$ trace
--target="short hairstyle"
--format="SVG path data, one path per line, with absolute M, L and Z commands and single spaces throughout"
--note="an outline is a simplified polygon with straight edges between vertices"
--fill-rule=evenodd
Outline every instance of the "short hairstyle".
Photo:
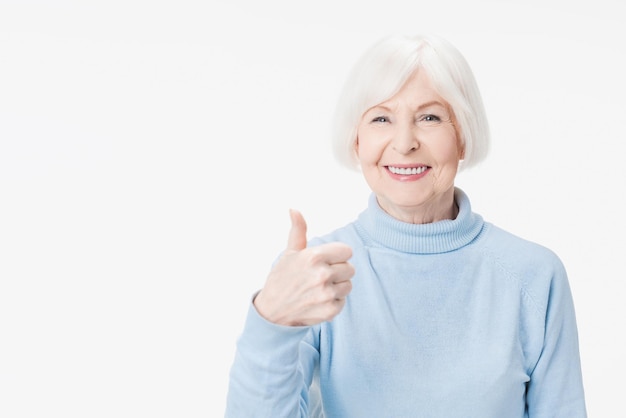
M 359 164 L 356 152 L 357 128 L 364 113 L 369 109 L 387 100 L 399 91 L 412 74 L 418 69 L 424 70 L 429 77 L 436 91 L 449 104 L 455 119 L 457 132 L 464 150 L 464 158 L 458 169 L 470 168 L 485 159 L 489 149 L 490 133 L 482 98 L 472 71 L 466 60 L 456 47 L 440 37 L 432 35 L 422 35 L 410 37 L 401 35 L 393 35 L 381 39 L 367 50 L 358 60 L 349 74 L 339 98 L 335 112 L 332 130 L 333 151 L 338 161 L 349 169 L 359 170 Z

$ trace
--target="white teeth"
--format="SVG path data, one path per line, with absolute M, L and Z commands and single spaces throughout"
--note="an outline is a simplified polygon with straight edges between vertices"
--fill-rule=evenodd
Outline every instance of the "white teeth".
M 390 166 L 388 166 L 388 168 L 391 172 L 395 174 L 406 175 L 412 175 L 419 174 L 425 171 L 426 167 L 425 166 L 409 168 L 401 168 Z

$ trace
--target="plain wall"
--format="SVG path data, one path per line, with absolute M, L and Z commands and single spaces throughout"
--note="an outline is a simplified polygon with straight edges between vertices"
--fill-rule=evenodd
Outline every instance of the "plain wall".
M 295 2 L 281 1 L 15 1 L 0 0 L 0 417 L 218 417 L 223 415 L 230 367 L 251 294 L 262 286 L 270 265 L 287 241 L 289 207 L 303 211 L 312 237 L 351 222 L 365 207 L 369 191 L 360 175 L 338 167 L 331 155 L 327 131 L 337 95 L 352 63 L 375 40 L 390 33 L 436 32 L 456 44 L 470 62 L 482 91 L 495 142 L 487 162 L 459 176 L 457 184 L 470 195 L 474 209 L 492 223 L 555 250 L 567 267 L 577 312 L 589 416 L 614 417 L 623 413 L 626 306 L 624 299 L 625 222 L 622 212 L 626 174 L 624 164 L 625 122 L 624 12 L 620 2 L 478 1 Z

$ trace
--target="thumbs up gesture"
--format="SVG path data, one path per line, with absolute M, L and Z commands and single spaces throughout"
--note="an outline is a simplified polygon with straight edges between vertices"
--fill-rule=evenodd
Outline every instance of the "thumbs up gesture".
M 307 248 L 307 225 L 300 211 L 290 210 L 291 224 L 287 247 L 268 275 L 265 285 L 255 298 L 254 305 L 261 316 L 273 323 L 290 326 L 299 326 L 312 325 L 333 319 L 344 307 L 346 297 L 352 289 L 351 279 L 354 274 L 354 268 L 348 261 L 352 254 L 352 249 L 346 244 L 335 242 Z

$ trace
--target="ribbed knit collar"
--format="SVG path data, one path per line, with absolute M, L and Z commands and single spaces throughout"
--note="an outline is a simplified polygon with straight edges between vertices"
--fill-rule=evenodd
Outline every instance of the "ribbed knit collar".
M 455 220 L 444 220 L 426 224 L 414 224 L 402 222 L 392 217 L 381 209 L 373 193 L 369 196 L 368 208 L 359 215 L 356 226 L 365 239 L 369 239 L 376 244 L 403 252 L 427 254 L 443 253 L 456 250 L 468 244 L 476 238 L 482 229 L 484 222 L 481 216 L 472 212 L 469 198 L 461 189 L 455 188 L 455 200 L 459 208 L 459 212 Z

